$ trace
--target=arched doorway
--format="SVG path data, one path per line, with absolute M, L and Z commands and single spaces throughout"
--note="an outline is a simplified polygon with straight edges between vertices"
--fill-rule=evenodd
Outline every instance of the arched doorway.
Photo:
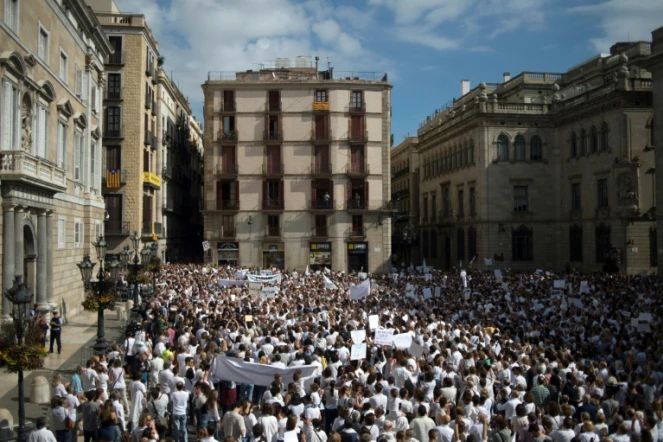
M 30 224 L 26 223 L 23 228 L 24 257 L 23 278 L 24 281 L 29 288 L 34 291 L 37 285 L 37 256 L 34 231 Z

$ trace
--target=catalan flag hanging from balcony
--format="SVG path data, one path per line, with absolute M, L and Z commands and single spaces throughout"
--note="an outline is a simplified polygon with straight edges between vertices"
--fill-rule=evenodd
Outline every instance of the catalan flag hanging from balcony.
M 106 182 L 106 187 L 109 188 L 119 188 L 120 186 L 120 179 L 121 171 L 116 169 L 107 169 Z

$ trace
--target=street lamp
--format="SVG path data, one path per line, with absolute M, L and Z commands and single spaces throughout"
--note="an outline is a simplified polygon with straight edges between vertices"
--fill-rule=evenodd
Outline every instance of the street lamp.
M 26 326 L 29 320 L 29 310 L 33 299 L 33 295 L 28 288 L 22 281 L 22 276 L 15 276 L 14 285 L 5 291 L 5 296 L 9 299 L 12 304 L 12 316 L 18 342 L 19 346 L 24 343 L 25 331 Z M 18 437 L 19 442 L 23 442 L 27 440 L 27 430 L 25 427 L 25 401 L 24 382 L 23 367 L 18 367 L 18 414 L 19 418 Z
M 103 236 L 99 236 L 97 243 L 92 243 L 95 248 L 100 265 L 96 276 L 98 281 L 91 281 L 93 269 L 96 264 L 91 261 L 89 255 L 84 255 L 83 260 L 77 264 L 80 270 L 85 289 L 94 291 L 99 305 L 97 311 L 98 316 L 97 333 L 97 340 L 93 347 L 98 354 L 105 353 L 108 347 L 108 344 L 105 339 L 104 312 L 107 306 L 108 302 L 102 302 L 103 295 L 107 294 L 110 300 L 110 293 L 117 288 L 115 287 L 119 274 L 121 264 L 115 256 L 111 261 L 106 263 L 109 271 L 109 278 L 107 279 L 104 270 L 104 260 L 107 249 L 107 244 Z

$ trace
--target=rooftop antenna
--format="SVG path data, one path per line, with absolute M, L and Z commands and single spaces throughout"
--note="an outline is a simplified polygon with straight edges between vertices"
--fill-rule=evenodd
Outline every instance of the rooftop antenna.
M 328 66 L 328 70 L 330 70 L 331 66 L 330 58 L 328 55 L 327 60 Z

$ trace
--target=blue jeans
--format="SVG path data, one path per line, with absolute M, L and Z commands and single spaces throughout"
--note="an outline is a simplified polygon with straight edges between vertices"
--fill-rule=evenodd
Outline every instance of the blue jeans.
M 55 433 L 56 438 L 57 442 L 71 442 L 72 440 L 72 431 L 70 430 L 57 430 Z
M 174 438 L 176 442 L 187 442 L 187 415 L 173 415 L 173 422 Z
M 253 397 L 254 385 L 252 384 L 240 384 L 239 387 L 240 387 L 239 392 L 239 400 L 243 399 L 249 402 L 251 402 Z

